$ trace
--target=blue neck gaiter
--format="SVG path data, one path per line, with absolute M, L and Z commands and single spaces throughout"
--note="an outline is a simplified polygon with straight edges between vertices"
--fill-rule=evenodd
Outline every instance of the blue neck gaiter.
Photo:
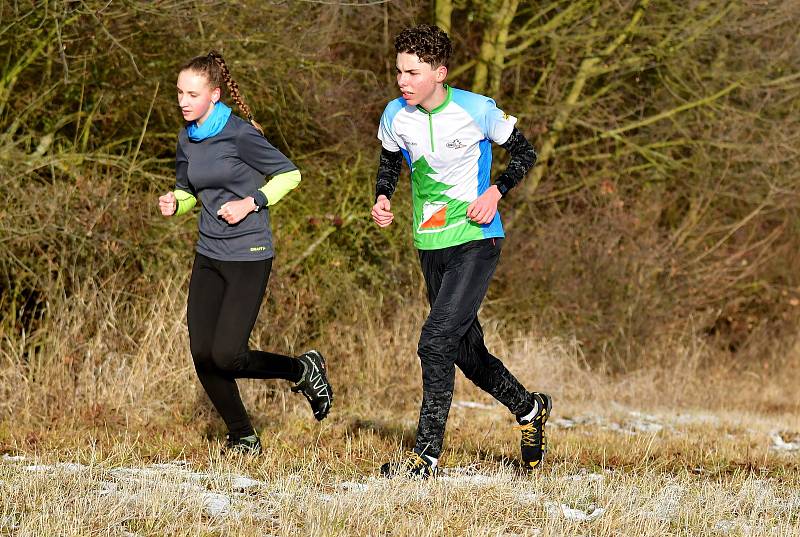
M 214 136 L 222 130 L 227 122 L 232 110 L 220 100 L 215 105 L 209 117 L 204 121 L 202 125 L 198 126 L 195 120 L 191 122 L 186 127 L 188 136 L 191 140 L 197 142 Z

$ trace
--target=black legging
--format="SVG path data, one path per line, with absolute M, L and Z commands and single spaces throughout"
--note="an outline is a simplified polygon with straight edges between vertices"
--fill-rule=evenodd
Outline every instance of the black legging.
M 507 407 L 517 417 L 532 411 L 531 395 L 502 362 L 488 351 L 484 343 L 484 335 L 477 316 L 480 305 L 485 295 L 499 259 L 503 240 L 490 238 L 436 250 L 420 250 L 419 255 L 431 309 L 422 329 L 418 347 L 418 354 L 422 363 L 423 393 L 415 450 L 437 458 L 441 452 L 446 423 L 453 395 L 456 365 L 460 368 L 467 378 Z
M 253 434 L 254 430 L 244 407 L 235 378 L 282 379 L 297 382 L 301 378 L 302 366 L 297 359 L 283 355 L 248 349 L 248 340 L 258 314 L 271 269 L 272 259 L 257 261 L 221 261 L 212 259 L 197 253 L 194 262 L 189 289 L 187 313 L 191 352 L 199 379 L 214 406 L 226 424 L 230 433 L 239 437 Z

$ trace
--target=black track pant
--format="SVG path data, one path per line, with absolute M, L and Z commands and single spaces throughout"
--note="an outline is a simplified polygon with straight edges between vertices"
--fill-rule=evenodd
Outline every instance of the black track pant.
M 292 357 L 248 349 L 248 340 L 258 314 L 271 269 L 272 259 L 257 261 L 218 261 L 197 253 L 195 258 L 190 282 L 187 313 L 191 352 L 199 379 L 209 397 L 226 424 L 230 433 L 237 436 L 247 436 L 254 431 L 244 407 L 235 379 L 242 378 L 300 380 L 302 369 L 300 362 Z
M 532 411 L 533 405 L 530 394 L 496 357 L 489 353 L 484 343 L 483 332 L 477 317 L 479 307 L 486 293 L 500 255 L 502 240 L 489 238 L 438 250 L 420 250 L 419 255 L 431 309 L 422 329 L 418 350 L 422 365 L 423 395 L 415 451 L 436 457 L 440 455 L 447 417 L 452 400 L 456 365 L 460 368 L 467 378 L 494 397 L 517 416 L 522 416 Z

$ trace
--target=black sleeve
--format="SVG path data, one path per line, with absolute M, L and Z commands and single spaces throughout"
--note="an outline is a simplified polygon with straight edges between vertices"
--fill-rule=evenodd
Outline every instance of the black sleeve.
M 537 154 L 534 148 L 521 132 L 515 127 L 512 132 L 507 141 L 500 146 L 510 153 L 511 158 L 506 169 L 496 180 L 496 184 L 501 195 L 505 196 L 508 191 L 519 183 L 525 175 L 534 165 L 537 159 Z
M 402 153 L 399 151 L 393 152 L 383 148 L 381 150 L 379 165 L 376 180 L 375 197 L 376 201 L 380 195 L 384 195 L 390 200 L 397 186 L 402 164 Z

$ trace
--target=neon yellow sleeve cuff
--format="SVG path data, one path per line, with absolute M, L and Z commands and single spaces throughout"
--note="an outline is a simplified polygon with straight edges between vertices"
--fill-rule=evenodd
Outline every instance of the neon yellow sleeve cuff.
M 259 189 L 266 197 L 268 206 L 274 205 L 289 192 L 298 186 L 301 180 L 301 175 L 299 170 L 292 171 L 283 173 L 273 176 L 264 186 Z
M 175 213 L 175 216 L 181 215 L 189 211 L 196 205 L 197 199 L 190 193 L 179 189 L 173 191 L 177 201 L 177 209 Z

